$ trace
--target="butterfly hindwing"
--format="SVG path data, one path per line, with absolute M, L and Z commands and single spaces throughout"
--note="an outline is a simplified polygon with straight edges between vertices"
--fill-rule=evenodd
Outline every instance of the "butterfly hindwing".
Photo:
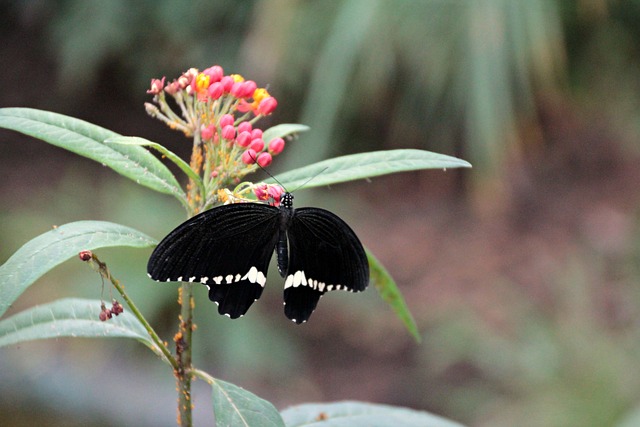
M 152 279 L 160 281 L 180 281 L 199 282 L 208 286 L 210 299 L 218 304 L 218 312 L 234 318 L 244 315 L 254 301 L 260 297 L 265 284 L 269 262 L 278 239 L 279 229 L 278 224 L 279 212 L 278 208 L 258 203 L 240 203 L 217 207 L 195 216 L 179 226 L 160 242 L 149 259 L 147 270 Z
M 356 292 L 364 290 L 369 283 L 369 267 L 364 248 L 353 231 L 344 221 L 334 214 L 326 210 L 318 208 L 301 208 L 295 210 L 288 229 L 289 255 L 288 271 L 285 280 L 284 300 L 286 316 L 297 323 L 305 322 L 314 310 L 320 298 L 325 292 L 335 290 L 344 290 Z

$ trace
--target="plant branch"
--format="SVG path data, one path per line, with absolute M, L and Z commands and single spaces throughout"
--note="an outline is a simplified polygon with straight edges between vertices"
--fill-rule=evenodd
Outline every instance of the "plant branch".
M 139 310 L 133 301 L 128 296 L 119 280 L 115 279 L 111 274 L 106 264 L 99 259 L 93 252 L 90 258 L 94 261 L 98 268 L 98 272 L 105 278 L 110 281 L 122 297 L 133 314 L 141 323 L 153 341 L 158 347 L 166 359 L 172 367 L 174 371 L 178 369 L 178 363 L 164 342 L 160 338 Z
M 178 366 L 176 373 L 178 392 L 178 425 L 184 427 L 188 427 L 192 426 L 192 410 L 193 408 L 191 395 L 192 365 L 192 334 L 194 327 L 192 318 L 193 316 L 194 300 L 192 292 L 192 284 L 183 282 L 179 291 L 179 302 L 181 306 L 179 329 L 174 338 L 176 345 L 176 351 Z

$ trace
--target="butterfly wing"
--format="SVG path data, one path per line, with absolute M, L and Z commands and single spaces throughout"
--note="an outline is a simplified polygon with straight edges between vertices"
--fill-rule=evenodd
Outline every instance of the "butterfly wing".
M 289 250 L 289 262 L 284 291 L 285 315 L 298 324 L 307 321 L 324 292 L 335 290 L 344 290 L 356 292 L 362 291 L 367 287 L 369 280 L 369 266 L 363 246 L 354 232 L 344 221 L 331 212 L 317 208 L 301 208 L 295 210 L 288 230 Z
M 148 274 L 152 279 L 160 281 L 180 281 L 199 282 L 209 287 L 209 298 L 218 304 L 218 312 L 234 318 L 244 315 L 254 301 L 260 297 L 265 284 L 269 262 L 279 235 L 278 208 L 258 203 L 240 203 L 217 207 L 197 215 L 180 225 L 160 242 L 150 257 L 147 268 Z

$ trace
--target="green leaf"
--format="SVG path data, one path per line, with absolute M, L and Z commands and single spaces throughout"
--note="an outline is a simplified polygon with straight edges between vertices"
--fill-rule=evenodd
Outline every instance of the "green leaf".
M 125 338 L 133 338 L 143 343 L 157 354 L 163 357 L 159 348 L 155 345 L 138 319 L 126 310 L 121 314 L 103 322 L 98 319 L 101 309 L 101 301 L 97 300 L 67 298 L 30 308 L 0 321 L 0 347 L 33 340 L 64 337 Z
M 140 137 L 115 137 L 106 139 L 104 142 L 108 144 L 112 143 L 125 145 L 140 146 L 148 146 L 155 149 L 168 159 L 178 166 L 182 171 L 198 185 L 201 194 L 205 194 L 204 186 L 201 177 L 181 158 L 160 144 Z
M 142 147 L 121 145 L 108 145 L 103 143 L 106 139 L 121 136 L 116 133 L 93 124 L 74 118 L 46 111 L 26 108 L 0 108 L 0 127 L 11 129 L 39 139 L 102 163 L 120 174 L 133 180 L 140 184 L 165 194 L 171 194 L 178 198 L 187 207 L 186 196 L 173 174 L 153 155 Z
M 357 426 L 376 427 L 462 427 L 462 425 L 427 412 L 386 405 L 351 401 L 341 402 L 297 405 L 283 410 L 281 414 L 287 427 L 353 427 Z
M 204 371 L 198 370 L 194 370 L 194 374 L 203 379 L 212 386 L 212 392 L 213 408 L 217 427 L 251 427 L 255 426 L 266 427 L 285 427 L 282 419 L 276 408 L 269 402 L 235 385 L 212 377 Z
M 469 163 L 463 160 L 453 157 L 423 150 L 411 149 L 399 149 L 370 152 L 343 156 L 326 160 L 281 174 L 276 177 L 281 184 L 291 190 L 304 184 L 306 188 L 316 187 L 399 172 L 426 169 L 442 169 L 466 167 L 472 167 Z M 275 182 L 272 178 L 265 182 Z M 311 181 L 307 182 L 311 177 L 315 177 Z
M 274 126 L 264 131 L 262 139 L 263 139 L 267 145 L 272 139 L 279 137 L 283 138 L 290 135 L 302 132 L 308 131 L 309 127 L 305 125 L 299 124 L 294 124 L 286 123 Z
M 154 246 L 158 241 L 134 229 L 114 223 L 99 221 L 80 221 L 63 225 L 38 236 L 21 247 L 4 265 L 0 266 L 0 317 L 4 314 L 11 304 L 33 283 L 45 273 L 61 263 L 75 256 L 82 250 L 93 250 L 104 247 L 123 246 L 137 247 L 141 248 Z
M 414 319 L 409 310 L 403 297 L 394 280 L 381 263 L 368 251 L 366 251 L 369 263 L 371 280 L 382 299 L 390 306 L 417 342 L 421 342 L 421 337 Z

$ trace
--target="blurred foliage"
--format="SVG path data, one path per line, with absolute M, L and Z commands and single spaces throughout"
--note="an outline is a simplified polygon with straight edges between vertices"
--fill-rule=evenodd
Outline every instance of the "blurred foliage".
M 640 120 L 640 0 L 468 0 L 194 1 L 187 3 L 168 0 L 138 1 L 35 0 L 27 2 L 0 2 L 1 37 L 27 34 L 32 56 L 56 67 L 55 73 L 27 68 L 33 79 L 46 79 L 47 97 L 40 86 L 30 100 L 45 103 L 55 99 L 56 112 L 70 105 L 82 106 L 102 93 L 121 102 L 122 109 L 141 109 L 150 77 L 173 76 L 190 66 L 204 67 L 216 63 L 267 84 L 280 102 L 277 121 L 309 124 L 312 130 L 292 146 L 283 169 L 346 152 L 368 149 L 417 147 L 460 156 L 473 163 L 476 176 L 500 178 L 514 157 L 523 161 L 540 146 L 549 144 L 539 126 L 545 115 L 603 123 L 637 154 Z M 502 277 L 495 279 L 501 297 L 491 302 L 491 315 L 471 309 L 463 293 L 459 306 L 439 309 L 430 298 L 410 300 L 425 341 L 421 347 L 407 346 L 393 318 L 370 293 L 353 302 L 333 299 L 338 308 L 302 333 L 284 326 L 278 292 L 265 293 L 263 304 L 240 323 L 225 322 L 212 310 L 197 310 L 196 359 L 203 361 L 203 369 L 252 389 L 267 387 L 276 403 L 353 397 L 357 388 L 399 403 L 430 409 L 478 426 L 637 426 L 640 412 L 639 331 L 640 236 L 634 235 L 635 246 L 613 261 L 581 246 L 545 286 L 554 291 L 547 305 L 535 304 L 519 284 Z M 35 343 L 1 356 L 3 378 L 1 407 L 28 406 L 82 412 L 80 396 L 93 394 L 96 382 L 110 399 L 85 405 L 85 410 L 118 424 L 127 418 L 126 408 L 148 407 L 148 393 L 154 392 L 153 416 L 141 424 L 153 425 L 173 416 L 173 384 L 162 383 L 161 363 L 149 362 L 142 349 L 102 343 L 65 340 L 54 343 L 55 353 Z M 158 238 L 184 219 L 179 207 L 164 198 L 83 167 L 72 166 L 56 171 L 65 178 L 29 191 L 25 187 L 35 179 L 24 173 L 25 188 L 3 194 L 1 260 L 5 260 L 24 242 L 55 224 L 83 219 L 103 219 L 130 225 Z M 148 253 L 110 250 L 101 255 L 120 276 L 151 321 L 167 337 L 175 330 L 175 289 L 140 280 Z M 64 264 L 18 301 L 17 308 L 63 296 L 95 297 L 98 277 L 74 264 Z M 12 73 L 12 57 L 3 58 L 9 81 L 3 94 L 30 91 L 23 73 Z M 122 382 L 142 372 L 149 386 L 123 390 Z M 22 97 L 3 98 L 3 106 L 25 105 Z M 49 180 L 51 170 L 43 168 L 38 179 Z M 343 395 L 327 394 L 336 383 Z M 391 218 L 398 222 L 399 202 Z M 375 371 L 375 384 L 364 379 Z M 79 190 L 79 181 L 92 192 Z M 78 377 L 77 371 L 97 374 Z M 617 302 L 607 309 L 612 294 Z M 391 194 L 376 196 L 387 202 Z M 443 290 L 456 284 L 444 281 Z M 572 181 L 568 171 L 561 180 Z

